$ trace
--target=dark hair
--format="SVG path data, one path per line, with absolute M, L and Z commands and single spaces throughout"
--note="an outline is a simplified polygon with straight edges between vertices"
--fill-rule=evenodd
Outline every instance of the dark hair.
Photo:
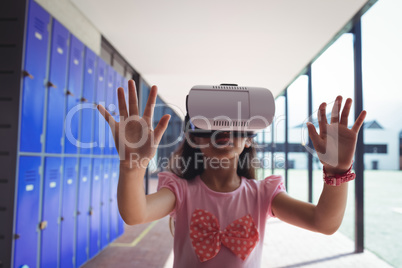
M 188 143 L 185 137 L 177 149 L 173 152 L 169 160 L 168 166 L 168 170 L 176 175 L 185 179 L 190 180 L 194 179 L 197 175 L 201 175 L 203 173 L 204 169 L 203 165 L 199 165 L 195 163 L 196 158 L 196 154 L 203 154 L 199 148 L 194 148 Z M 248 179 L 256 179 L 256 170 L 254 166 L 248 164 L 248 161 L 255 160 L 257 155 L 253 140 L 252 140 L 250 148 L 245 148 L 240 155 L 237 168 L 237 173 L 239 176 L 243 176 Z M 182 158 L 185 162 L 183 163 Z M 179 159 L 179 161 L 175 160 Z

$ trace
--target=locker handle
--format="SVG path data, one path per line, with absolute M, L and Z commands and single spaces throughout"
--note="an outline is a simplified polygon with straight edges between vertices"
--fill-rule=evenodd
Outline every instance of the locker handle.
M 57 86 L 51 82 L 49 80 L 47 83 L 47 87 L 57 88 Z
M 114 199 L 110 198 L 110 202 L 113 202 L 113 200 Z
M 20 237 L 20 235 L 18 234 L 14 234 L 14 239 L 19 239 Z
M 62 221 L 64 221 L 64 217 L 61 216 L 60 219 Z
M 79 211 L 77 211 L 77 215 L 80 215 L 82 213 Z
M 23 69 L 22 73 L 24 77 L 29 77 L 30 79 L 34 79 L 34 76 L 29 73 L 28 71 L 24 70 Z
M 104 202 L 101 202 L 101 206 L 105 205 L 104 204 Z
M 44 230 L 47 226 L 47 221 L 43 221 L 39 223 L 39 228 L 40 230 Z
M 75 96 L 74 95 L 71 91 L 67 90 L 66 94 L 71 96 Z
M 87 102 L 89 101 L 85 98 L 83 97 L 79 100 L 82 102 Z
M 89 212 L 89 215 L 92 216 L 93 215 L 93 211 L 92 208 Z

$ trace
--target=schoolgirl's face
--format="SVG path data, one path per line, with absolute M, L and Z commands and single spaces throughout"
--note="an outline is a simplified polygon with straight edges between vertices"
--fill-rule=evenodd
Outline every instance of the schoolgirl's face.
M 251 138 L 238 136 L 233 135 L 231 132 L 221 132 L 209 137 L 199 137 L 193 136 L 192 139 L 197 146 L 201 151 L 206 157 L 214 157 L 219 159 L 226 158 L 231 159 L 240 155 L 244 149 L 251 146 Z

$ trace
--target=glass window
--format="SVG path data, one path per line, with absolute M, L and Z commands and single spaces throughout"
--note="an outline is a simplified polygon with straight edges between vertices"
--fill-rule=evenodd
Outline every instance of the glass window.
M 289 163 L 288 168 L 288 193 L 293 197 L 303 201 L 308 201 L 308 172 L 307 168 L 308 160 L 306 151 L 304 147 L 308 140 L 306 137 L 307 133 L 305 124 L 308 118 L 308 76 L 302 75 L 297 78 L 288 88 L 288 125 L 289 123 L 288 136 L 289 148 L 288 159 Z
M 354 98 L 354 67 L 353 44 L 353 34 L 343 34 L 340 38 L 329 47 L 312 65 L 313 107 L 312 119 L 316 126 L 317 132 L 319 133 L 317 114 L 317 110 L 322 102 L 327 102 L 327 107 L 326 111 L 328 124 L 332 118 L 330 118 L 333 105 L 336 98 L 339 95 L 343 96 L 342 109 L 347 98 Z M 342 225 L 340 229 L 343 233 L 348 235 L 352 239 L 354 239 L 354 217 L 355 213 L 354 204 L 354 183 L 350 183 L 347 207 Z M 315 152 L 313 155 L 313 202 L 317 203 L 321 194 L 323 185 L 322 174 L 322 166 Z M 354 109 L 352 105 L 348 120 L 350 127 L 354 120 Z
M 284 152 L 285 144 L 285 104 L 285 98 L 283 95 L 277 97 L 275 101 L 275 109 L 274 132 L 274 170 L 274 174 L 279 175 L 285 176 L 285 156 Z
M 402 225 L 402 206 L 401 191 L 402 187 L 401 156 L 401 142 L 400 135 L 402 128 L 402 119 L 401 115 L 402 97 L 401 91 L 402 83 L 400 77 L 402 70 L 402 39 L 401 35 L 402 21 L 400 14 L 402 7 L 402 2 L 397 0 L 383 0 L 376 3 L 362 18 L 362 47 L 363 69 L 363 94 L 364 108 L 367 112 L 364 131 L 365 154 L 364 159 L 365 172 L 364 177 L 364 197 L 365 235 L 364 239 L 366 248 L 378 255 L 395 267 L 402 267 L 401 243 Z

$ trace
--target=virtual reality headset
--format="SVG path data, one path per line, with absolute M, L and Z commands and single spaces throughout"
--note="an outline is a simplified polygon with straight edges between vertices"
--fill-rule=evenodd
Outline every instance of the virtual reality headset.
M 204 137 L 208 137 L 217 132 L 232 132 L 234 136 L 251 137 L 256 136 L 256 132 L 267 127 L 272 123 L 275 112 L 275 103 L 273 95 L 268 89 L 259 87 L 243 87 L 236 84 L 222 84 L 217 86 L 209 85 L 199 85 L 192 87 L 186 98 L 186 107 L 187 113 L 185 118 L 184 127 L 185 133 L 190 133 L 196 136 Z

